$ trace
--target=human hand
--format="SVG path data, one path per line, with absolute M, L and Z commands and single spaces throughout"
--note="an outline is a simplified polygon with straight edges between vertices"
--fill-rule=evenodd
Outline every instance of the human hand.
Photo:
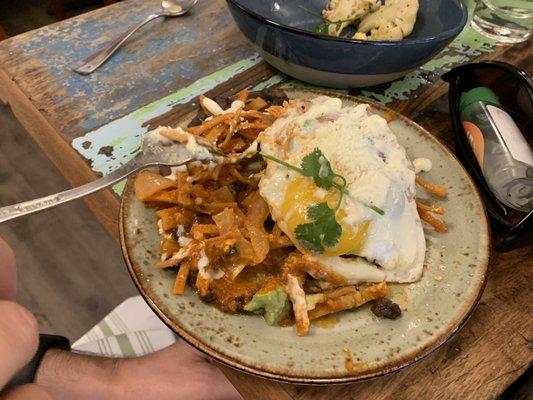
M 16 292 L 16 265 L 13 253 L 7 244 L 0 237 L 0 356 L 0 389 L 6 384 L 13 375 L 32 359 L 38 344 L 38 325 L 34 317 L 28 310 L 13 302 Z M 47 400 L 52 398 L 44 389 L 34 384 L 16 387 L 0 398 L 4 400 Z
M 41 362 L 35 379 L 36 383 L 17 387 L 0 397 L 0 400 L 31 400 L 72 399 L 82 400 L 115 399 L 171 400 L 176 399 L 220 400 L 241 399 L 241 397 L 220 371 L 200 353 L 184 343 L 180 342 L 152 354 L 137 358 L 115 359 L 77 354 L 54 349 L 47 352 Z M 38 342 L 38 326 L 36 320 L 29 311 L 12 301 L 16 293 L 16 265 L 14 255 L 8 246 L 0 237 L 0 390 L 13 375 L 31 360 L 37 348 Z
M 208 362 L 203 355 L 181 341 L 155 353 L 136 358 L 116 359 L 76 354 L 60 350 L 49 350 L 42 361 L 36 377 L 36 382 L 46 388 L 56 399 L 74 398 L 81 400 L 127 399 L 132 400 L 171 400 L 176 399 L 199 400 L 226 400 L 241 399 L 241 397 L 217 368 Z
M 204 355 L 183 342 L 180 342 L 152 354 L 134 359 L 126 359 L 119 366 L 117 372 L 118 378 L 121 382 L 121 392 L 119 398 L 133 399 L 158 400 L 162 399 L 223 400 L 243 399 L 218 368 L 209 362 Z

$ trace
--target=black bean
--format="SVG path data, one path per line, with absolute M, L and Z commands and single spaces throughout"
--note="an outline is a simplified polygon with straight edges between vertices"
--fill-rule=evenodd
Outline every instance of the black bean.
M 159 174 L 163 176 L 167 176 L 171 174 L 171 172 L 172 172 L 170 167 L 165 165 L 161 165 L 160 167 L 159 165 Z
M 191 270 L 188 275 L 187 280 L 188 285 L 194 287 L 194 286 L 196 282 L 198 271 L 196 270 Z
M 258 92 L 255 92 L 249 96 L 251 98 L 259 96 L 269 103 L 271 105 L 282 105 L 284 101 L 288 100 L 288 98 L 284 91 L 279 89 L 266 89 Z
M 211 292 L 208 292 L 206 295 L 201 297 L 202 300 L 207 303 L 211 303 L 215 301 L 216 300 L 216 296 Z
M 400 317 L 402 313 L 401 309 L 398 304 L 394 303 L 390 299 L 386 298 L 381 298 L 374 301 L 371 307 L 371 311 L 377 316 L 381 318 L 396 319 Z

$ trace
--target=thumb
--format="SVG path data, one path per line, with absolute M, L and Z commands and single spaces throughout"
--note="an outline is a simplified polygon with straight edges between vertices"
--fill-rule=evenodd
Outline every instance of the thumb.
M 0 301 L 0 387 L 1 389 L 9 380 L 9 379 L 31 360 L 37 349 L 38 343 L 38 325 L 34 316 L 27 310 L 18 304 L 8 301 Z

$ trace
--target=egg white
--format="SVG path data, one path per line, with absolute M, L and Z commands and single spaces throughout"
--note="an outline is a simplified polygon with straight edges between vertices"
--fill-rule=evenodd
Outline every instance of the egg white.
M 425 240 L 421 222 L 417 212 L 414 198 L 415 190 L 415 173 L 411 161 L 384 119 L 376 114 L 371 114 L 367 104 L 343 107 L 340 99 L 324 96 L 319 96 L 310 101 L 298 100 L 292 102 L 285 116 L 276 120 L 274 124 L 260 135 L 259 140 L 262 152 L 299 166 L 304 156 L 319 148 L 330 162 L 333 170 L 345 178 L 349 194 L 344 197 L 337 219 L 343 227 L 366 233 L 358 244 L 340 254 L 332 255 L 312 253 L 312 257 L 347 278 L 350 283 L 389 281 L 394 282 L 414 282 L 422 276 L 425 253 Z M 300 250 L 309 253 L 298 241 L 290 225 L 303 197 L 299 195 L 298 184 L 307 187 L 306 198 L 312 196 L 318 202 L 325 198 L 326 191 L 317 187 L 310 193 L 311 180 L 271 160 L 267 160 L 267 167 L 259 185 L 261 195 L 268 203 L 274 220 Z M 372 204 L 384 210 L 384 215 L 380 215 L 364 204 Z M 302 179 L 308 179 L 309 183 L 302 183 Z

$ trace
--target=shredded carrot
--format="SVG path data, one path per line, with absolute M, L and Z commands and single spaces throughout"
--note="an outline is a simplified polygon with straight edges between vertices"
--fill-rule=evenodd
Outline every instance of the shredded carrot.
M 178 273 L 177 273 L 173 288 L 173 293 L 179 295 L 180 295 L 184 294 L 186 282 L 190 271 L 190 264 L 186 262 L 185 262 L 180 265 L 180 267 Z
M 201 135 L 215 126 L 221 123 L 235 118 L 235 113 L 226 113 L 215 116 L 211 119 L 204 121 L 200 126 L 190 127 L 186 128 L 187 131 L 196 135 Z
M 269 126 L 268 125 L 263 123 L 257 122 L 253 123 L 246 121 L 241 123 L 240 123 L 237 128 L 238 130 L 245 129 L 256 129 L 261 131 L 267 128 Z
M 221 135 L 223 134 L 226 128 L 225 124 L 222 123 L 215 126 L 209 130 L 204 132 L 206 140 L 212 143 L 216 143 Z
M 243 89 L 238 95 L 237 100 L 242 101 L 244 104 L 248 98 L 248 94 L 249 94 L 247 89 Z
M 207 295 L 209 291 L 209 280 L 203 276 L 202 275 L 201 273 L 198 273 L 196 281 L 196 286 L 198 290 L 200 296 L 203 297 Z
M 446 211 L 444 207 L 432 205 L 427 205 L 417 200 L 416 201 L 417 210 L 425 212 L 430 212 L 441 215 L 444 215 Z
M 418 176 L 416 176 L 416 183 L 428 191 L 440 197 L 445 197 L 446 195 L 446 189 L 442 186 L 435 185 L 428 182 Z
M 228 145 L 236 130 L 236 127 L 239 121 L 240 117 L 240 112 L 233 114 L 233 116 L 229 121 L 229 128 L 227 131 L 226 136 L 223 141 L 223 142 L 219 144 L 219 148 L 223 149 L 224 151 L 228 146 Z
M 156 263 L 156 267 L 163 269 L 170 268 L 178 265 L 179 263 L 179 261 L 178 261 L 171 257 L 172 258 L 166 259 L 168 260 L 158 262 Z
M 447 228 L 444 222 L 432 216 L 430 212 L 428 212 L 418 209 L 419 214 L 421 219 L 433 226 L 436 231 L 442 233 L 447 231 Z

